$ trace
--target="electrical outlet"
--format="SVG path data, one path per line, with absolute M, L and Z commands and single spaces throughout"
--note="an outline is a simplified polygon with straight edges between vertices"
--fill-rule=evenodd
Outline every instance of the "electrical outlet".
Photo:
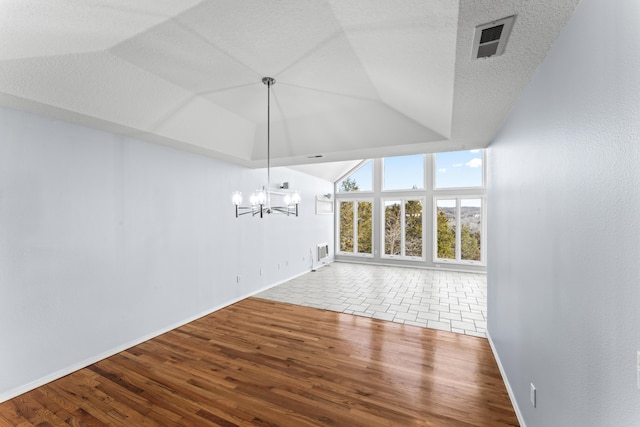
M 240 283 L 241 279 L 241 277 L 242 276 L 238 275 L 236 277 L 236 282 L 239 283 Z
M 536 389 L 533 383 L 530 383 L 530 399 L 531 403 L 534 408 L 536 407 Z
M 263 275 L 263 271 L 261 268 L 259 271 L 259 275 L 262 276 Z

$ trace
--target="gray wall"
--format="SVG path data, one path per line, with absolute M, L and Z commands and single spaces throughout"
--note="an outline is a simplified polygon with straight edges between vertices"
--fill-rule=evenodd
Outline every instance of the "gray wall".
M 234 218 L 230 192 L 241 189 L 245 195 L 266 183 L 266 171 L 246 169 L 216 160 L 14 110 L 0 109 L 0 402 L 30 388 L 272 285 L 311 270 L 310 252 L 322 241 L 333 247 L 333 216 L 315 214 L 314 197 L 334 190 L 332 183 L 286 169 L 272 169 L 272 182 L 287 180 L 303 195 L 300 218 L 270 217 L 262 220 L 248 217 Z
M 488 330 L 527 427 L 580 426 L 640 426 L 640 393 L 636 384 L 636 354 L 640 345 L 640 2 L 625 0 L 583 0 L 489 149 L 488 218 Z M 537 409 L 529 403 L 529 382 L 537 387 Z

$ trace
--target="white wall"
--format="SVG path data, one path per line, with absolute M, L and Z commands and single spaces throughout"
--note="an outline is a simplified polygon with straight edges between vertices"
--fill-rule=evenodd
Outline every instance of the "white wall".
M 640 2 L 625 0 L 583 0 L 489 149 L 489 202 L 488 329 L 527 427 L 582 426 L 640 426 L 640 393 L 636 384 L 636 353 L 640 348 L 640 58 Z M 537 387 L 537 409 L 529 403 L 529 382 Z
M 333 216 L 315 214 L 314 197 L 334 190 L 332 183 L 283 168 L 272 170 L 272 182 L 288 180 L 303 196 L 300 217 L 271 216 L 262 220 L 246 216 L 236 220 L 230 200 L 232 190 L 242 190 L 246 195 L 266 182 L 266 170 L 251 170 L 200 156 L 14 110 L 0 109 L 0 401 L 132 344 L 284 280 L 311 270 L 310 250 L 315 251 L 317 243 L 328 242 L 333 249 Z

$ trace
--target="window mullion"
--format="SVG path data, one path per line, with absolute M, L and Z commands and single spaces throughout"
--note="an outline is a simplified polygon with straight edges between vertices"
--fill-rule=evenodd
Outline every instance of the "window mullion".
M 455 244 L 456 252 L 456 260 L 459 261 L 461 260 L 461 199 L 456 197 L 456 246 Z
M 406 239 L 405 241 L 406 225 L 405 220 L 406 214 L 405 207 L 406 199 L 401 199 L 401 208 L 400 212 L 401 226 L 401 237 L 400 244 L 401 246 L 400 251 L 400 255 L 401 257 L 405 257 L 405 251 Z
M 354 254 L 358 254 L 358 206 L 359 202 L 354 200 L 353 207 L 353 248 Z

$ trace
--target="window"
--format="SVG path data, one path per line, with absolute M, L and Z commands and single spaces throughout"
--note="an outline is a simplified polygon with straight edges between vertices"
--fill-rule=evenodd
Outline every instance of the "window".
M 477 271 L 486 266 L 486 192 L 485 183 L 486 169 L 484 149 L 452 152 L 398 156 L 365 160 L 335 183 L 335 254 L 340 258 L 368 257 L 374 262 L 434 267 L 447 266 Z
M 438 153 L 434 154 L 434 167 L 435 189 L 450 188 L 463 188 L 484 187 L 484 171 L 483 164 L 484 150 L 469 150 L 467 151 L 462 151 Z
M 383 158 L 383 173 L 384 179 L 383 190 L 397 190 L 424 189 L 424 155 L 418 155 L 403 156 Z
M 337 192 L 346 192 L 369 191 L 373 191 L 373 161 L 369 160 L 348 176 L 338 182 L 337 188 Z
M 388 257 L 403 257 L 415 259 L 423 259 L 423 201 L 419 199 L 401 199 L 399 200 L 384 200 L 383 207 L 384 226 L 383 233 L 383 256 Z
M 484 229 L 483 208 L 483 199 L 476 197 L 457 197 L 455 198 L 436 198 L 435 203 L 434 233 L 436 237 L 434 256 L 435 261 L 450 260 L 465 263 L 484 263 L 482 238 Z
M 372 232 L 372 206 L 373 204 L 371 200 L 352 200 L 350 201 L 339 201 L 338 206 L 339 211 L 338 220 L 339 253 L 344 253 L 370 255 L 372 254 L 372 241 L 373 237 Z

